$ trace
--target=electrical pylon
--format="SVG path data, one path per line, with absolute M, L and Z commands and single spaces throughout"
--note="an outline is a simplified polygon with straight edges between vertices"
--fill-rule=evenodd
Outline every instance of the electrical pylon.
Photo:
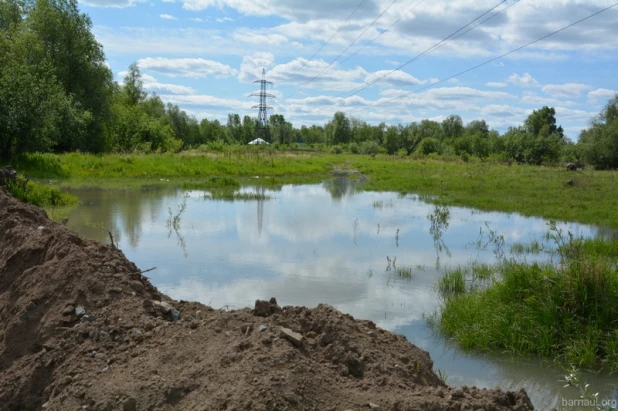
M 260 103 L 257 105 L 252 107 L 253 109 L 257 108 L 259 109 L 257 121 L 256 136 L 270 142 L 270 136 L 268 122 L 268 115 L 267 111 L 273 108 L 267 105 L 267 98 L 275 98 L 275 96 L 267 92 L 266 89 L 267 84 L 272 86 L 273 83 L 265 79 L 265 71 L 263 68 L 262 75 L 262 79 L 254 81 L 254 83 L 260 83 L 260 93 L 253 93 L 249 96 L 256 96 L 260 98 Z

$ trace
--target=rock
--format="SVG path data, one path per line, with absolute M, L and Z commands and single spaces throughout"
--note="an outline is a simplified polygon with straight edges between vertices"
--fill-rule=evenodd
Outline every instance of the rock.
M 159 309 L 161 313 L 165 314 L 169 313 L 172 309 L 171 305 L 166 302 L 158 301 L 153 301 L 154 306 Z
M 256 300 L 255 305 L 253 312 L 254 315 L 262 317 L 268 317 L 273 314 L 281 312 L 281 308 L 278 306 L 275 298 L 271 298 L 270 301 L 260 300 Z
M 87 315 L 83 315 L 82 320 L 83 321 L 87 322 L 91 322 L 95 320 L 97 318 L 94 315 L 90 314 L 85 314 Z
M 199 319 L 203 318 L 204 315 L 202 311 L 201 310 L 197 310 L 195 313 L 195 318 Z
M 180 311 L 177 310 L 172 308 L 170 311 L 170 316 L 172 321 L 178 321 L 180 318 Z
M 258 327 L 257 331 L 261 333 L 265 331 L 266 331 L 268 327 L 264 324 L 260 324 Z
M 77 306 L 74 311 L 76 316 L 80 317 L 86 314 L 85 308 L 81 306 Z
M 74 309 L 72 305 L 67 305 L 62 312 L 63 315 L 70 315 L 74 313 Z
M 294 345 L 299 346 L 302 344 L 303 339 L 302 335 L 295 332 L 287 328 L 283 327 L 281 327 L 280 332 L 280 337 L 288 340 L 294 344 Z
M 254 315 L 262 317 L 267 317 L 271 315 L 272 315 L 269 302 L 262 300 L 256 300 L 254 310 Z
M 370 402 L 369 405 L 368 403 L 370 409 L 373 411 L 380 411 L 380 407 L 379 406 L 375 404 Z
M 197 321 L 192 321 L 190 325 L 190 328 L 193 329 L 197 329 L 199 324 L 198 323 Z

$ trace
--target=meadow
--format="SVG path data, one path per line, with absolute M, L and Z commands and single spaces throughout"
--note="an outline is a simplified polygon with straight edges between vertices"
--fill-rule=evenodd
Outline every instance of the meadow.
M 22 156 L 15 165 L 18 170 L 36 179 L 57 180 L 60 185 L 104 184 L 115 181 L 129 186 L 162 179 L 178 180 L 178 184 L 194 184 L 207 188 L 215 176 L 233 186 L 247 184 L 268 186 L 319 183 L 337 174 L 367 179 L 360 189 L 372 191 L 390 191 L 402 193 L 413 193 L 423 196 L 427 201 L 491 211 L 511 212 L 563 221 L 570 221 L 618 228 L 618 174 L 614 171 L 579 170 L 571 173 L 563 165 L 549 166 L 520 165 L 472 159 L 466 163 L 460 160 L 436 157 L 413 157 L 295 152 L 279 152 L 272 150 L 248 150 L 220 153 L 184 152 L 177 154 L 111 154 L 102 156 L 74 153 L 62 155 L 50 154 L 31 154 Z M 215 181 L 214 186 L 220 186 L 222 181 Z

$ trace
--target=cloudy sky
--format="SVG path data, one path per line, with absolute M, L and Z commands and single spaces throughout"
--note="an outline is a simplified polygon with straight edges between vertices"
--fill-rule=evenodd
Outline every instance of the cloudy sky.
M 96 37 L 103 44 L 110 67 L 119 82 L 132 62 L 137 62 L 143 73 L 146 88 L 198 118 L 225 120 L 229 112 L 256 115 L 257 98 L 248 96 L 260 88 L 252 82 L 262 77 L 262 68 L 273 85 L 268 91 L 277 97 L 269 101 L 274 113 L 282 114 L 296 126 L 325 123 L 337 109 L 372 123 L 403 124 L 428 118 L 440 121 L 450 114 L 459 114 L 466 121 L 484 118 L 492 128 L 503 131 L 509 126 L 521 124 L 531 111 L 546 105 L 556 108 L 558 121 L 573 140 L 618 88 L 618 5 L 572 27 L 497 60 L 489 61 L 614 4 L 615 0 L 215 0 L 80 0 L 82 10 L 91 16 Z M 459 74 L 485 62 L 481 67 Z

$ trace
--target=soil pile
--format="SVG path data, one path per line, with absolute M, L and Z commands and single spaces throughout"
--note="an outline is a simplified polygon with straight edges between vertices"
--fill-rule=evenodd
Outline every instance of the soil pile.
M 135 265 L 114 247 L 81 238 L 63 226 L 49 220 L 43 210 L 18 202 L 0 188 L 0 410 L 259 410 L 480 410 L 531 410 L 532 406 L 525 392 L 507 392 L 463 387 L 451 388 L 444 385 L 432 371 L 432 362 L 426 352 L 411 345 L 404 337 L 379 329 L 371 321 L 359 321 L 326 305 L 311 309 L 300 307 L 279 307 L 275 300 L 256 302 L 255 310 L 219 311 L 198 303 L 171 300 L 157 291 Z

